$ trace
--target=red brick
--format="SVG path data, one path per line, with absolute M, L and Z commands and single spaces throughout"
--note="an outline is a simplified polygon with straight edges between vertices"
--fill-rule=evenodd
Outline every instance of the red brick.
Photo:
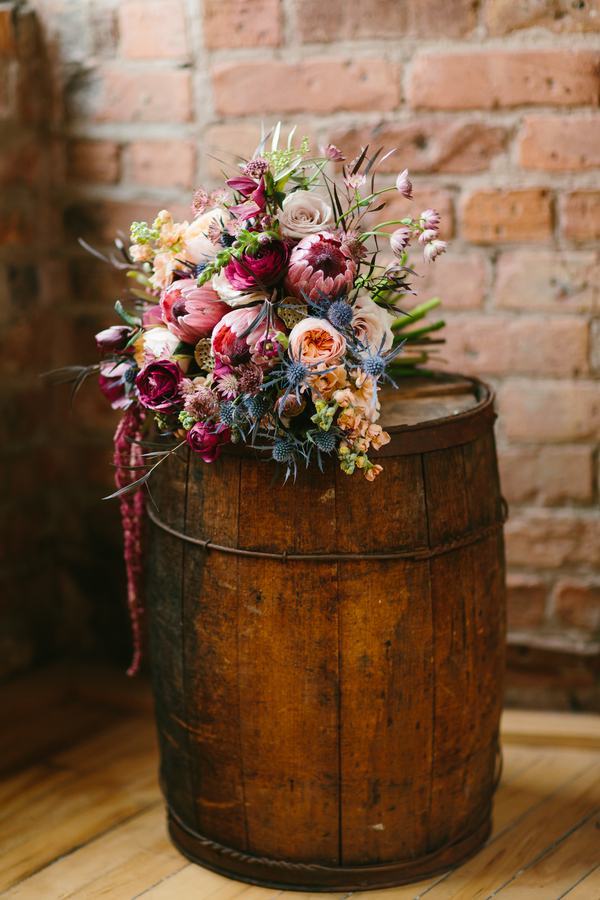
M 14 210 L 11 212 L 6 212 L 0 213 L 0 246 L 12 246 L 20 244 L 29 246 L 35 237 L 35 229 L 33 221 L 24 211 Z
M 14 8 L 12 4 L 6 8 L 0 10 L 0 57 L 12 56 L 16 55 L 16 45 L 14 29 Z
M 508 562 L 513 565 L 539 568 L 558 569 L 565 565 L 600 564 L 600 518 L 582 512 L 577 514 L 570 511 L 554 511 L 537 509 L 520 512 L 510 518 L 505 527 L 505 534 L 507 557 Z
M 565 578 L 557 583 L 555 591 L 555 615 L 563 626 L 580 628 L 592 632 L 597 632 L 600 628 L 600 581 L 592 579 L 588 580 Z
M 131 176 L 134 183 L 168 187 L 191 188 L 194 182 L 195 162 L 195 154 L 193 142 L 188 141 L 135 141 L 130 144 L 129 149 L 131 164 Z
M 409 264 L 422 278 L 412 280 L 412 287 L 420 292 L 415 302 L 421 302 L 437 295 L 442 299 L 442 306 L 438 312 L 443 317 L 445 310 L 457 310 L 476 309 L 482 306 L 486 291 L 487 269 L 485 260 L 475 254 L 461 255 L 451 252 L 438 258 L 434 264 L 425 264 L 420 255 L 413 260 L 413 253 L 410 254 Z
M 560 199 L 560 212 L 563 236 L 568 240 L 583 242 L 600 240 L 600 191 L 575 191 L 568 194 L 562 195 Z
M 20 183 L 32 187 L 36 184 L 42 164 L 42 152 L 38 143 L 22 142 L 10 148 L 6 147 L 0 157 L 0 185 L 8 187 Z
M 545 506 L 559 505 L 572 502 L 589 503 L 593 501 L 593 447 L 576 445 L 558 445 L 526 448 L 520 447 L 502 448 L 499 453 L 499 466 L 503 493 L 509 503 L 533 503 Z
M 395 0 L 319 0 L 296 0 L 298 27 L 301 41 L 305 43 L 372 38 L 391 38 L 406 35 L 416 35 L 424 37 L 462 37 L 471 33 L 476 24 L 475 3 L 470 0 L 410 0 L 400 3 Z
M 600 375 L 600 319 L 593 319 L 590 324 L 590 368 L 593 374 Z
M 205 132 L 201 154 L 205 158 L 209 176 L 223 183 L 223 170 L 229 178 L 237 168 L 238 163 L 251 158 L 260 142 L 261 136 L 260 127 L 255 124 L 244 123 L 228 124 L 210 126 Z M 286 146 L 289 133 L 297 123 L 297 127 L 293 143 L 298 148 L 303 137 L 307 135 L 311 152 L 318 153 L 317 143 L 312 130 L 301 123 L 294 122 L 294 125 L 282 125 L 280 146 Z
M 412 108 L 451 109 L 489 109 L 533 104 L 570 106 L 585 104 L 597 105 L 600 88 L 598 68 L 600 55 L 594 51 L 565 49 L 543 50 L 529 48 L 525 50 L 488 50 L 484 52 L 419 54 L 415 60 L 407 98 Z
M 596 254 L 592 251 L 562 252 L 540 250 L 509 251 L 500 255 L 497 265 L 497 273 L 494 297 L 497 306 L 516 310 L 529 309 L 541 312 L 565 312 L 580 313 L 594 310 L 597 305 L 598 289 L 600 285 L 600 268 Z
M 488 0 L 485 9 L 485 21 L 490 35 L 503 35 L 513 31 L 532 27 L 548 29 L 556 33 L 571 33 L 594 32 L 600 30 L 600 5 L 597 0 L 585 0 L 584 4 L 568 0 L 529 0 Z
M 211 49 L 263 46 L 278 46 L 281 41 L 281 13 L 280 0 L 204 0 L 204 31 L 205 45 Z
M 465 238 L 473 243 L 488 244 L 528 241 L 545 241 L 552 236 L 552 216 L 550 195 L 547 190 L 538 189 L 529 190 L 497 191 L 480 191 L 467 197 L 463 207 L 463 233 Z
M 74 179 L 80 181 L 108 183 L 115 183 L 119 180 L 120 168 L 120 147 L 116 142 L 105 140 L 78 140 L 71 143 L 68 149 L 69 172 Z
M 465 315 L 448 321 L 443 336 L 447 339 L 442 354 L 450 370 L 470 375 L 507 375 L 511 374 L 561 376 L 573 376 L 588 372 L 588 326 L 586 321 L 575 317 L 560 317 L 544 318 L 526 315 L 515 317 L 483 315 Z
M 188 72 L 180 70 L 164 69 L 139 72 L 110 68 L 105 71 L 103 101 L 95 119 L 101 121 L 130 122 L 187 122 L 191 116 L 191 99 L 190 76 Z
M 600 116 L 587 114 L 575 116 L 540 116 L 525 119 L 525 127 L 519 149 L 519 162 L 522 167 L 550 171 L 573 170 L 585 170 L 600 166 Z
M 516 379 L 506 383 L 500 390 L 500 407 L 508 439 L 526 443 L 582 441 L 598 439 L 600 435 L 600 383 L 589 381 L 570 382 L 566 381 L 545 381 L 527 382 Z
M 380 212 L 367 216 L 369 224 L 401 219 L 409 215 L 417 217 L 425 210 L 431 208 L 436 209 L 441 217 L 439 234 L 442 239 L 447 240 L 454 235 L 454 212 L 451 194 L 446 189 L 431 187 L 418 187 L 413 190 L 413 200 L 409 201 L 404 198 L 395 190 L 381 196 L 380 202 L 385 201 L 386 205 Z M 395 226 L 386 227 L 386 232 L 391 232 Z
M 367 143 L 373 151 L 383 146 L 385 153 L 396 147 L 395 152 L 381 163 L 379 173 L 393 173 L 407 168 L 414 173 L 442 172 L 457 173 L 477 172 L 486 170 L 495 156 L 503 152 L 507 132 L 501 127 L 491 127 L 482 122 L 451 121 L 443 122 L 428 117 L 399 124 L 385 123 L 375 126 L 334 132 L 330 137 L 331 142 L 343 150 L 348 159 L 358 156 Z
M 307 111 L 319 114 L 332 113 L 339 110 L 392 110 L 400 103 L 399 68 L 380 58 L 360 57 L 354 59 L 332 58 L 306 59 L 296 65 L 277 60 L 243 61 L 214 65 L 213 78 L 217 110 L 224 115 L 245 115 L 265 113 L 294 113 Z
M 509 631 L 541 625 L 544 619 L 546 596 L 546 586 L 544 582 L 535 576 L 508 573 L 506 582 L 507 592 L 507 626 Z
M 187 55 L 188 50 L 186 35 L 187 31 L 182 4 L 179 0 L 126 0 L 118 5 L 118 24 L 123 56 L 130 59 L 177 58 Z

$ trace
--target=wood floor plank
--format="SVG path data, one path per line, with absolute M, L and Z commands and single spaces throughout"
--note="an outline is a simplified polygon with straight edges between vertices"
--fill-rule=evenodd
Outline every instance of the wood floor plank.
M 600 804 L 600 761 L 597 761 L 580 773 L 524 816 L 516 821 L 514 825 L 488 844 L 475 858 L 453 872 L 426 894 L 427 900 L 483 900 L 531 862 L 553 842 L 561 837 L 565 831 L 576 824 Z M 549 784 L 548 791 L 553 789 Z
M 600 865 L 598 865 L 584 878 L 580 882 L 573 886 L 569 892 L 563 895 L 566 900 L 597 900 L 600 896 Z
M 140 894 L 135 900 L 210 900 L 257 900 L 273 900 L 282 893 L 278 890 L 256 887 L 232 880 L 190 863 L 186 868 L 147 891 Z
M 17 766 L 21 767 L 31 761 L 36 760 L 76 741 L 85 735 L 98 732 L 107 725 L 111 717 L 111 712 L 101 708 L 97 708 L 78 700 L 72 700 L 57 706 L 53 706 L 37 711 L 30 716 L 11 722 L 9 727 L 5 728 L 0 744 L 0 771 L 10 770 Z
M 497 892 L 498 900 L 559 900 L 574 885 L 581 881 L 591 869 L 600 863 L 600 810 L 544 855 Z M 594 894 L 587 894 L 587 900 L 593 900 Z
M 515 777 L 540 759 L 544 753 L 549 751 L 543 748 L 514 745 L 502 746 L 503 763 L 502 770 L 501 784 L 507 784 Z
M 83 844 L 157 801 L 160 797 L 157 779 L 155 745 L 135 720 L 129 725 L 141 731 L 134 740 L 131 734 L 130 751 L 121 755 L 119 747 L 112 749 L 113 761 L 94 770 L 81 761 L 83 772 L 74 771 L 71 779 L 61 784 L 57 790 L 42 793 L 20 810 L 18 814 L 0 822 L 0 889 L 8 888 L 74 848 Z M 71 750 L 64 758 L 70 757 L 76 766 L 79 756 Z
M 547 750 L 544 754 L 509 782 L 500 786 L 496 794 L 494 805 L 492 836 L 496 836 L 508 828 L 522 816 L 543 802 L 549 795 L 600 758 L 594 752 L 562 750 L 553 751 Z
M 135 859 L 140 853 L 151 851 L 161 856 L 177 860 L 180 865 L 187 865 L 186 861 L 180 856 L 168 839 L 163 800 L 156 802 L 150 809 L 132 818 L 48 866 L 0 895 L 3 900 L 65 900 L 72 897 L 82 898 L 108 875 Z M 137 876 L 142 876 L 142 871 L 138 870 Z
M 524 710 L 504 710 L 501 723 L 501 738 L 504 743 L 513 743 L 550 746 L 568 746 L 600 749 L 600 717 L 594 714 L 555 712 L 532 712 Z

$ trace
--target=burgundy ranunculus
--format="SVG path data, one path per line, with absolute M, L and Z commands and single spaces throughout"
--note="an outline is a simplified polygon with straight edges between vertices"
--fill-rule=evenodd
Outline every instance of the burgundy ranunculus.
M 255 290 L 259 288 L 267 288 L 277 282 L 284 274 L 287 266 L 290 250 L 286 244 L 278 240 L 272 240 L 261 245 L 257 251 L 252 255 L 246 250 L 242 251 L 241 259 L 233 259 L 229 265 L 224 269 L 225 276 L 234 289 L 241 291 Z
M 187 432 L 187 440 L 189 445 L 195 452 L 199 453 L 203 460 L 208 463 L 212 462 L 219 456 L 222 445 L 226 444 L 230 441 L 231 433 L 230 429 L 224 425 L 198 422 Z
M 132 328 L 125 326 L 112 326 L 95 335 L 96 342 L 99 350 L 106 352 L 117 352 L 125 348 L 132 334 Z
M 182 370 L 176 362 L 169 360 L 158 360 L 151 363 L 141 370 L 136 379 L 136 384 L 141 404 L 151 410 L 170 413 L 182 400 L 179 391 L 179 386 L 183 376 Z
M 133 402 L 133 396 L 128 395 L 126 391 L 127 387 L 126 375 L 133 367 L 127 362 L 118 363 L 116 366 L 114 362 L 105 362 L 100 365 L 99 387 L 101 391 L 110 403 L 113 409 L 127 409 Z
M 226 313 L 230 312 L 230 307 L 220 299 L 213 287 L 209 284 L 198 287 L 194 278 L 176 280 L 170 287 L 163 291 L 160 302 L 164 321 L 171 332 L 185 343 L 196 344 L 201 338 L 210 336 L 214 327 Z

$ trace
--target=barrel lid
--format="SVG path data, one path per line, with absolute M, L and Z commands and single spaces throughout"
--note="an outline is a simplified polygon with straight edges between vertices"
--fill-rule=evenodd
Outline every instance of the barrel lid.
M 400 379 L 397 389 L 385 386 L 380 392 L 381 412 L 379 422 L 390 435 L 391 441 L 377 452 L 370 450 L 369 456 L 398 456 L 444 449 L 477 439 L 491 427 L 496 416 L 493 409 L 494 394 L 490 387 L 477 379 L 448 373 L 438 373 L 428 378 Z

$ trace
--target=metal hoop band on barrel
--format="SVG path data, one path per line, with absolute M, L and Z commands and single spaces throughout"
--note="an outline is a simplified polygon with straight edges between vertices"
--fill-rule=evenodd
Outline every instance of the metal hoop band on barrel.
M 507 502 L 502 499 L 502 518 L 486 527 L 432 548 L 423 548 L 412 551 L 388 553 L 320 554 L 301 554 L 273 553 L 245 550 L 216 544 L 211 541 L 194 538 L 167 525 L 161 521 L 149 506 L 147 510 L 150 520 L 159 528 L 177 538 L 205 549 L 242 556 L 260 558 L 277 559 L 283 562 L 305 561 L 318 562 L 373 560 L 413 559 L 418 560 L 426 560 L 478 542 L 501 529 L 507 518 L 508 512 Z

